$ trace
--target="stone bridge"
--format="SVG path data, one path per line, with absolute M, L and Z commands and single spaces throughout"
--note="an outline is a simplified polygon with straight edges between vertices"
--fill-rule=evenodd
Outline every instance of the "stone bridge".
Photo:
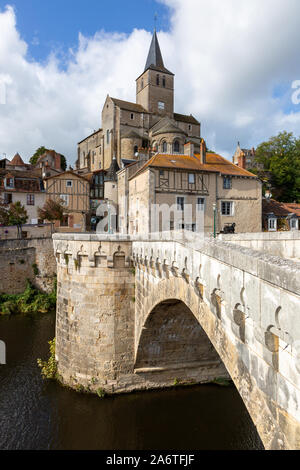
M 58 266 L 58 295 L 56 336 L 58 369 L 62 381 L 75 388 L 103 389 L 112 394 L 140 389 L 164 387 L 182 383 L 205 383 L 220 377 L 231 377 L 247 408 L 265 447 L 269 449 L 300 449 L 300 318 L 300 264 L 295 262 L 219 240 L 201 239 L 200 235 L 189 232 L 174 232 L 166 234 L 151 235 L 148 239 L 118 235 L 54 234 L 54 245 Z

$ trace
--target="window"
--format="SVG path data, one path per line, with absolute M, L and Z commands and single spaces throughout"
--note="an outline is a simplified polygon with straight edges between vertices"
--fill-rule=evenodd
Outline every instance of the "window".
M 189 123 L 188 130 L 191 131 L 192 129 L 192 127 Z
M 180 151 L 180 144 L 178 140 L 175 140 L 173 144 L 173 152 L 175 153 L 179 153 Z
M 68 187 L 72 187 L 73 183 L 72 180 L 67 180 L 66 183 L 67 188 Z
M 107 130 L 106 135 L 106 141 L 108 145 L 110 140 L 109 135 L 109 130 Z
M 141 89 L 145 88 L 144 87 L 144 81 L 142 78 L 141 83 Z
M 290 229 L 293 230 L 298 230 L 299 224 L 298 219 L 294 218 L 291 218 L 290 223 Z
M 35 196 L 31 194 L 27 194 L 27 205 L 29 205 L 34 206 L 35 204 Z
M 160 101 L 158 103 L 158 110 L 164 110 L 165 108 L 165 103 Z
M 189 173 L 188 176 L 188 180 L 189 184 L 195 184 L 195 174 L 191 173 Z
M 232 178 L 229 176 L 224 176 L 223 179 L 223 189 L 231 189 L 232 187 Z
M 131 113 L 130 118 L 132 120 L 134 120 L 134 115 L 135 114 Z
M 182 211 L 184 210 L 184 197 L 177 197 L 177 210 Z
M 60 195 L 60 199 L 62 200 L 62 204 L 66 206 L 70 205 L 69 204 L 69 196 L 65 194 L 61 194 L 63 195 Z
M 268 220 L 268 230 L 271 231 L 277 231 L 277 218 L 271 217 Z
M 4 194 L 4 204 L 11 204 L 12 202 L 12 194 Z
M 233 202 L 224 202 L 224 200 L 221 204 L 221 214 L 227 216 L 231 216 L 233 215 L 234 205 L 233 207 Z
M 198 197 L 197 200 L 197 210 L 200 211 L 204 211 L 205 209 L 205 198 L 201 197 Z
M 166 85 L 166 81 L 165 76 L 163 76 L 162 83 L 162 84 L 165 89 Z
M 167 143 L 165 140 L 162 145 L 162 152 L 165 153 L 167 152 Z
M 134 154 L 137 154 L 138 152 L 138 146 L 136 146 L 138 145 L 134 146 Z
M 14 188 L 14 179 L 12 178 L 6 178 L 6 181 L 5 186 L 8 188 Z
M 157 74 L 156 79 L 156 84 L 158 87 L 160 83 L 160 79 L 159 74 Z

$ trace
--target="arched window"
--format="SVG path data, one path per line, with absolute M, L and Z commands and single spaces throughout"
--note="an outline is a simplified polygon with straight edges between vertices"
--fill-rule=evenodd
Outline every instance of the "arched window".
M 165 140 L 162 145 L 162 151 L 163 153 L 167 153 L 167 143 Z
M 109 130 L 107 130 L 106 135 L 106 139 L 108 145 L 109 143 Z
M 153 142 L 152 147 L 154 152 L 157 152 L 158 151 L 158 147 L 157 142 Z
M 145 88 L 144 87 L 144 81 L 142 78 L 141 83 L 141 89 Z
M 175 153 L 179 153 L 180 151 L 180 144 L 178 140 L 175 140 L 173 144 L 173 152 Z
M 138 147 L 136 144 L 134 147 L 134 154 L 138 153 Z
M 162 83 L 162 84 L 165 89 L 166 85 L 166 81 L 165 76 L 163 76 Z
M 159 74 L 157 74 L 156 79 L 156 84 L 158 87 L 160 83 L 160 79 Z

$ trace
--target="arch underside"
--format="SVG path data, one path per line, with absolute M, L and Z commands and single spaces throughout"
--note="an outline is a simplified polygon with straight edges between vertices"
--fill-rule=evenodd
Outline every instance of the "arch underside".
M 194 370 L 193 374 L 193 378 L 197 378 L 199 382 L 208 380 L 207 372 L 207 368 L 211 368 L 214 375 L 228 377 L 228 374 L 218 354 L 200 324 L 191 311 L 183 302 L 176 299 L 168 299 L 156 305 L 148 317 L 142 330 L 136 357 L 135 369 L 154 370 L 163 369 L 178 370 L 182 369 L 189 370 Z M 198 369 L 198 376 L 195 376 L 195 369 Z M 200 371 L 204 371 L 203 375 Z
M 161 373 L 161 380 L 167 383 L 167 378 L 182 376 L 186 381 L 201 383 L 222 375 L 221 371 L 208 366 L 211 362 L 205 360 L 211 354 L 212 360 L 218 361 L 224 373 L 232 379 L 244 403 L 266 449 L 284 449 L 299 448 L 293 443 L 296 439 L 295 429 L 299 429 L 299 424 L 274 402 L 269 397 L 265 390 L 268 385 L 259 381 L 250 372 L 248 366 L 252 359 L 242 337 L 237 337 L 233 317 L 230 327 L 223 307 L 211 302 L 209 306 L 204 302 L 194 286 L 179 277 L 173 277 L 156 283 L 152 283 L 142 275 L 138 280 L 136 289 L 137 297 L 136 307 L 135 366 L 135 372 L 143 374 L 149 378 L 152 369 L 155 374 L 155 386 L 160 387 L 159 369 Z M 171 335 L 173 325 L 178 334 L 178 340 Z M 174 371 L 177 362 L 181 367 L 180 371 Z M 174 316 L 172 326 L 172 309 L 176 312 Z M 193 353 L 198 361 L 193 364 Z M 168 344 L 169 339 L 173 339 L 173 345 Z M 161 327 L 165 332 L 159 334 Z M 180 312 L 185 319 L 180 318 Z M 205 361 L 208 365 L 205 370 Z

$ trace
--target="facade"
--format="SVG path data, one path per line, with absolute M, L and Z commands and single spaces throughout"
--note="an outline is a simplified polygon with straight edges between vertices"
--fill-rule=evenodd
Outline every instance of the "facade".
M 86 230 L 86 217 L 90 210 L 90 183 L 88 179 L 71 171 L 67 171 L 57 175 L 46 178 L 45 183 L 46 197 L 51 199 L 63 201 L 66 208 L 64 220 L 56 223 L 55 228 L 59 231 L 67 231 L 81 232 Z
M 282 203 L 277 201 L 273 199 L 264 198 L 262 202 L 262 220 L 263 230 L 271 232 L 282 231 L 292 231 L 300 229 L 300 204 L 292 203 Z
M 248 149 L 241 149 L 239 141 L 235 152 L 235 153 L 233 157 L 233 163 L 238 166 L 245 169 L 257 168 L 262 169 L 262 165 L 258 163 L 255 161 L 256 153 L 254 148 Z
M 234 224 L 237 232 L 261 232 L 261 182 L 256 176 L 246 170 L 237 167 L 220 156 L 212 153 L 206 153 L 205 142 L 201 142 L 201 153 L 195 153 L 193 144 L 185 144 L 185 154 L 156 154 L 132 175 L 133 165 L 118 173 L 118 194 L 120 231 L 124 233 L 128 230 L 130 234 L 145 233 L 152 231 L 159 231 L 185 229 L 196 231 L 198 211 L 202 212 L 204 232 L 222 231 L 229 224 Z M 179 214 L 171 210 L 168 220 L 150 209 L 153 204 L 175 208 Z M 190 204 L 191 215 L 188 221 L 180 220 L 180 213 Z
M 76 167 L 79 172 L 88 172 L 102 169 L 106 170 L 110 167 L 113 157 L 116 157 L 119 167 L 123 168 L 122 160 L 138 160 L 145 154 L 148 158 L 158 151 L 165 153 L 182 153 L 184 145 L 187 140 L 193 140 L 196 145 L 200 146 L 200 123 L 191 115 L 183 115 L 174 112 L 174 74 L 165 68 L 162 57 L 156 33 L 154 33 L 144 71 L 136 80 L 136 103 L 125 101 L 107 96 L 102 112 L 102 128 L 96 131 L 78 144 L 78 158 Z
M 44 205 L 46 198 L 43 182 L 40 176 L 40 172 L 37 170 L 30 170 L 28 169 L 24 171 L 20 170 L 10 169 L 13 165 L 7 165 L 7 169 L 0 169 L 0 197 L 4 203 L 8 205 L 19 201 L 26 209 L 28 216 L 28 224 L 38 224 L 38 208 Z

